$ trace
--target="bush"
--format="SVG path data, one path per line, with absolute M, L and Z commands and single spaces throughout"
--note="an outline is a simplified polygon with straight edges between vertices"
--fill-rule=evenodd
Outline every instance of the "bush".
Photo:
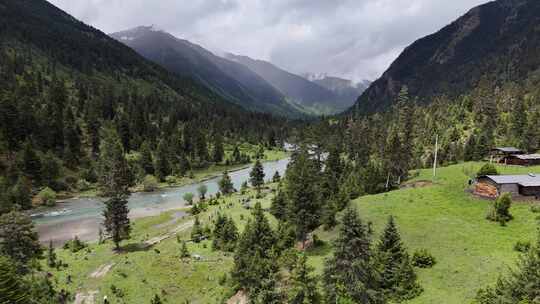
M 531 243 L 528 241 L 518 241 L 514 246 L 514 250 L 520 252 L 524 253 L 528 251 L 531 247 Z
M 48 206 L 52 206 L 56 205 L 56 198 L 57 196 L 55 191 L 48 187 L 47 187 L 43 189 L 37 194 L 40 204 Z
M 504 193 L 494 202 L 488 213 L 487 218 L 489 220 L 498 222 L 502 225 L 504 225 L 513 218 L 510 213 L 509 210 L 511 206 L 512 202 L 511 195 L 508 193 Z
M 533 205 L 530 207 L 530 211 L 534 213 L 540 213 L 540 205 Z
M 144 177 L 143 184 L 143 191 L 148 192 L 152 192 L 158 189 L 159 184 L 157 178 L 152 175 L 147 175 Z
M 436 263 L 436 259 L 425 249 L 421 249 L 416 251 L 415 251 L 412 258 L 412 262 L 413 266 L 421 268 L 429 268 L 433 267 Z
M 63 249 L 69 250 L 73 253 L 75 253 L 87 247 L 87 245 L 83 242 L 76 236 L 75 235 L 74 239 L 68 241 L 64 244 Z
M 173 185 L 177 183 L 177 178 L 175 176 L 169 175 L 170 176 L 166 176 L 165 181 L 168 185 Z
M 477 173 L 477 177 L 488 175 L 499 175 L 499 174 L 496 168 L 493 164 L 489 163 L 483 165 Z
M 85 191 L 90 189 L 91 187 L 91 183 L 84 179 L 79 179 L 76 186 L 79 191 Z

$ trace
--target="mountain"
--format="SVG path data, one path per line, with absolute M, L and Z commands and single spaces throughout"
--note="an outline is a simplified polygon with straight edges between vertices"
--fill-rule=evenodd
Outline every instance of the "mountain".
M 304 111 L 319 114 L 331 114 L 339 112 L 350 106 L 352 102 L 347 103 L 340 99 L 338 95 L 322 86 L 308 80 L 303 77 L 288 72 L 266 61 L 252 59 L 246 56 L 235 55 L 230 53 L 225 55 L 225 58 L 243 64 L 263 78 L 287 97 L 289 101 Z
M 81 22 L 44 0 L 0 0 L 0 181 L 7 171 L 10 185 L 16 181 L 20 170 L 19 153 L 32 156 L 35 165 L 43 155 L 69 169 L 60 171 L 76 174 L 83 172 L 95 172 L 95 160 L 99 155 L 103 129 L 113 129 L 120 135 L 124 151 L 139 151 L 144 142 L 154 150 L 161 141 L 161 147 L 170 158 L 164 167 L 167 174 L 177 173 L 188 168 L 201 168 L 218 161 L 220 157 L 210 158 L 212 148 L 224 141 L 232 145 L 237 143 L 272 144 L 285 135 L 287 120 L 266 114 L 249 111 L 229 102 L 190 77 L 182 77 L 165 69 L 141 56 L 133 50 L 102 32 Z M 49 181 L 54 191 L 65 190 L 78 179 L 95 180 L 95 173 L 84 176 L 74 176 L 70 183 Z M 39 185 L 42 181 L 37 164 L 31 172 L 24 170 L 24 176 Z
M 240 105 L 247 109 L 272 113 L 289 116 L 299 116 L 300 112 L 288 104 L 282 94 L 258 75 L 242 65 L 218 56 L 203 48 L 186 40 L 179 39 L 168 33 L 149 26 L 141 26 L 133 29 L 110 34 L 114 38 L 132 48 L 146 58 L 162 66 L 176 74 L 193 78 L 225 99 Z
M 485 79 L 493 86 L 501 85 L 510 82 L 522 82 L 538 74 L 540 63 L 540 0 L 498 0 L 473 8 L 466 14 L 438 32 L 418 40 L 406 48 L 383 75 L 370 86 L 357 101 L 356 108 L 361 113 L 370 113 L 387 109 L 395 99 L 402 86 L 407 86 L 411 96 L 418 97 L 420 103 L 429 103 L 436 96 L 443 95 L 454 97 L 468 92 L 478 84 L 481 79 Z
M 309 80 L 335 93 L 345 106 L 349 107 L 354 104 L 357 99 L 369 86 L 372 82 L 365 80 L 355 83 L 351 80 L 338 77 L 330 76 L 323 74 L 322 75 L 316 74 L 305 74 L 304 77 Z

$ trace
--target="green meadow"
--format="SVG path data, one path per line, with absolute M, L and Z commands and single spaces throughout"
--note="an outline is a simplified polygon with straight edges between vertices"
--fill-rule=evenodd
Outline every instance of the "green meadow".
M 517 260 L 519 254 L 512 248 L 517 241 L 535 240 L 537 228 L 536 214 L 530 211 L 531 202 L 523 201 L 514 203 L 510 211 L 515 218 L 504 227 L 485 219 L 486 212 L 492 202 L 472 196 L 468 190 L 468 180 L 480 167 L 483 163 L 465 163 L 438 169 L 436 178 L 432 184 L 432 170 L 421 170 L 414 172 L 415 177 L 407 183 L 407 187 L 387 193 L 365 196 L 352 201 L 364 221 L 373 223 L 375 242 L 390 215 L 395 217 L 404 242 L 411 254 L 417 249 L 426 248 L 438 261 L 431 269 L 417 269 L 420 283 L 425 291 L 409 303 L 415 304 L 432 303 L 471 303 L 478 289 L 494 283 L 500 274 L 507 273 Z M 176 220 L 173 210 L 156 217 L 143 218 L 135 221 L 132 239 L 124 243 L 124 253 L 114 253 L 110 242 L 103 244 L 90 244 L 87 250 L 74 253 L 61 249 L 56 250 L 58 257 L 69 266 L 59 269 L 49 269 L 59 287 L 64 288 L 74 294 L 96 291 L 95 299 L 99 302 L 106 294 L 111 303 L 150 303 L 150 299 L 156 294 L 171 303 L 221 303 L 231 295 L 227 285 L 228 275 L 233 263 L 231 254 L 211 250 L 211 240 L 198 243 L 188 243 L 190 254 L 202 256 L 200 260 L 192 259 L 183 261 L 179 258 L 180 246 L 175 236 L 144 250 L 141 245 L 145 241 L 193 220 L 191 216 Z M 213 206 L 198 216 L 203 224 L 209 224 L 218 211 L 232 216 L 241 232 L 250 215 L 250 211 L 243 207 L 240 200 L 248 198 L 255 202 L 255 193 L 251 190 L 243 195 L 239 193 L 221 199 L 221 205 Z M 308 250 L 309 262 L 314 267 L 317 274 L 321 274 L 325 258 L 332 253 L 331 243 L 337 231 L 325 231 L 321 229 L 314 232 L 325 244 Z M 517 173 L 540 172 L 540 167 L 526 168 L 498 166 L 500 173 Z M 259 199 L 265 209 L 269 206 L 276 184 L 270 184 L 263 198 Z M 114 263 L 110 271 L 97 278 L 90 275 L 102 266 Z M 178 236 L 181 240 L 189 240 L 190 228 L 179 231 Z M 112 285 L 121 291 L 120 296 L 112 294 Z M 274 226 L 277 221 L 267 214 Z M 68 274 L 71 280 L 68 284 Z

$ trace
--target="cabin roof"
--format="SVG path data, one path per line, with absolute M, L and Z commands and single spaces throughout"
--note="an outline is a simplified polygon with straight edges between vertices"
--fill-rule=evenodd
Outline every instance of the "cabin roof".
M 522 160 L 535 160 L 540 159 L 540 154 L 519 154 L 517 155 L 512 155 L 515 157 Z
M 523 153 L 523 151 L 517 148 L 513 147 L 497 147 L 491 150 L 496 151 L 497 151 L 505 153 Z
M 498 184 L 517 184 L 526 187 L 533 187 L 540 186 L 540 175 L 533 174 L 519 175 L 488 175 L 483 177 L 490 179 Z

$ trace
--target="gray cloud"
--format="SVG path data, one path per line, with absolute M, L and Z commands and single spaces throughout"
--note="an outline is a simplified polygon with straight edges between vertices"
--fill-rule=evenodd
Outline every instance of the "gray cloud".
M 471 7 L 487 2 L 486 0 L 275 0 L 49 0 L 54 4 L 87 23 L 108 33 L 142 25 L 153 24 L 181 38 L 185 38 L 217 52 L 225 51 L 271 61 L 279 66 L 296 73 L 326 73 L 358 80 L 377 78 L 399 54 L 404 48 L 418 38 L 434 32 L 468 11 Z

